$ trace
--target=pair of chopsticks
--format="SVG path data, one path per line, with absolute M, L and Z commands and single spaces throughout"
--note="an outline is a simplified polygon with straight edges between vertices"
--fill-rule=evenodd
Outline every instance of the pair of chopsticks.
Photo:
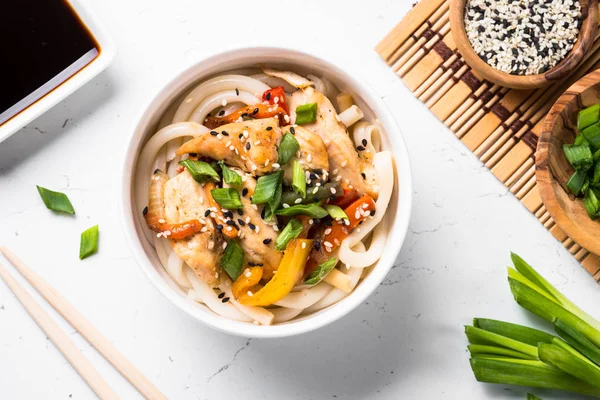
M 0 251 L 11 263 L 60 315 L 74 328 L 124 377 L 147 399 L 167 399 L 164 395 L 146 378 L 88 321 L 74 308 L 58 292 L 27 266 L 13 253 L 5 247 L 0 247 Z M 35 321 L 94 392 L 102 399 L 120 399 L 104 379 L 83 355 L 60 327 L 41 307 L 34 299 L 13 277 L 0 263 L 0 276 L 5 282 Z

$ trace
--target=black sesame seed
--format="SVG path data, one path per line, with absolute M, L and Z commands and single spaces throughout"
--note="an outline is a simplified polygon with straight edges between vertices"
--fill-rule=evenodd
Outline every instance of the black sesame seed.
M 239 95 L 239 89 L 237 88 L 235 88 L 236 95 L 240 96 Z
M 262 267 L 264 264 L 262 263 L 256 263 L 256 266 Z
M 248 265 L 251 267 L 253 267 L 257 265 L 255 263 L 250 261 L 249 263 L 248 261 Z
M 210 131 L 210 134 L 213 136 L 217 136 L 218 134 L 218 132 L 214 131 Z
M 238 138 L 241 139 L 243 136 L 243 134 L 239 134 Z
M 315 173 L 311 173 L 310 175 L 310 179 L 312 180 L 316 180 L 317 179 L 317 175 Z
M 155 169 L 154 172 L 154 174 L 161 172 L 163 172 L 159 169 Z
M 266 216 L 266 208 L 263 208 L 262 212 L 261 210 L 261 218 L 264 220 Z
M 251 146 L 250 142 L 247 142 L 245 148 L 247 149 L 245 150 L 250 150 Z
M 222 299 L 222 303 L 226 303 L 231 299 L 228 297 L 226 297 Z
M 211 213 L 211 210 L 207 209 L 204 214 L 204 217 L 208 217 Z
M 146 206 L 143 210 L 143 215 L 146 215 L 147 214 L 149 209 L 148 210 L 148 206 Z
M 248 193 L 248 188 L 243 188 L 242 192 L 242 196 L 246 196 Z
M 293 135 L 295 135 L 295 129 L 294 127 L 290 127 L 290 133 Z
M 253 111 L 253 115 L 257 114 L 259 111 L 258 107 L 257 109 L 256 107 Z
M 367 146 L 367 142 L 368 143 L 366 139 L 362 139 L 362 144 L 363 146 Z
M 241 219 L 238 219 L 238 222 L 240 226 L 245 226 L 245 221 Z
M 362 178 L 365 179 L 366 179 L 366 174 L 365 173 L 361 173 Z
M 225 293 L 223 292 L 219 294 L 218 297 L 219 299 L 223 299 L 221 298 L 225 297 Z
M 237 209 L 237 211 L 238 215 L 242 216 L 243 214 L 243 210 L 241 209 Z
M 374 216 L 376 212 L 376 210 L 371 210 L 370 215 L 370 216 Z
M 197 157 L 197 153 L 189 153 L 189 156 L 192 157 Z
M 266 131 L 268 131 L 272 130 L 272 127 L 270 126 L 269 125 L 266 129 Z
M 248 223 L 248 225 L 251 230 L 255 230 L 256 228 L 256 226 L 252 223 Z
M 236 223 L 232 220 L 227 220 L 226 223 L 227 225 L 231 226 L 235 224 Z
M 360 146 L 358 146 L 355 148 L 359 151 L 364 151 L 365 149 L 364 147 L 359 145 Z
M 265 239 L 263 240 L 263 244 L 267 245 L 273 240 L 270 238 Z
M 313 248 L 318 251 L 320 251 L 321 247 L 321 241 L 319 240 L 315 240 L 313 243 Z
M 228 218 L 233 218 L 233 212 L 229 210 L 223 214 L 225 215 L 223 216 L 226 216 Z
M 266 100 L 269 101 L 270 101 L 271 97 L 271 93 L 269 92 L 268 92 L 265 97 Z
M 218 230 L 222 230 L 223 229 L 223 225 L 221 224 L 217 224 L 215 228 Z

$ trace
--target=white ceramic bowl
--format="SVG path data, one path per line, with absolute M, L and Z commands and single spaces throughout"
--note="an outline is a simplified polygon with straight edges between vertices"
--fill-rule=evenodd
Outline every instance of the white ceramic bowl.
M 156 96 L 146 108 L 138 122 L 126 152 L 123 173 L 122 220 L 135 257 L 144 273 L 162 294 L 178 307 L 196 319 L 207 325 L 223 332 L 246 337 L 285 337 L 310 331 L 328 324 L 343 316 L 359 305 L 377 288 L 391 268 L 399 253 L 409 224 L 412 198 L 412 187 L 410 167 L 407 151 L 402 135 L 393 117 L 379 96 L 356 74 L 350 74 L 328 61 L 302 52 L 280 48 L 247 48 L 227 52 L 213 56 L 189 68 L 170 81 Z M 134 183 L 137 161 L 140 151 L 151 135 L 156 132 L 156 127 L 161 116 L 173 101 L 189 88 L 211 76 L 231 70 L 257 66 L 262 63 L 279 68 L 286 68 L 299 73 L 311 73 L 318 76 L 325 76 L 335 83 L 338 88 L 351 92 L 369 120 L 380 122 L 382 133 L 382 146 L 393 153 L 395 161 L 396 183 L 386 216 L 390 224 L 388 239 L 384 253 L 374 269 L 355 289 L 351 294 L 339 302 L 319 312 L 294 319 L 289 322 L 270 326 L 261 326 L 229 320 L 214 314 L 205 307 L 187 299 L 185 294 L 171 279 L 162 266 L 153 247 L 149 244 L 144 235 L 145 224 L 141 215 L 135 213 Z

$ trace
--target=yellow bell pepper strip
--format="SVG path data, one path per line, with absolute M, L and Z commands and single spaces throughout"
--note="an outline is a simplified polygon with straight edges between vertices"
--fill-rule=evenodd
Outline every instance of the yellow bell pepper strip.
M 263 287 L 256 291 L 254 291 L 260 287 L 256 285 L 262 276 L 262 267 L 260 272 L 256 271 L 255 268 L 248 268 L 249 273 L 243 272 L 234 283 L 232 290 L 237 299 L 241 304 L 249 306 L 268 306 L 273 304 L 285 297 L 293 288 L 302 276 L 307 259 L 312 246 L 312 240 L 306 239 L 294 239 L 288 245 L 286 249 L 285 254 L 273 278 Z

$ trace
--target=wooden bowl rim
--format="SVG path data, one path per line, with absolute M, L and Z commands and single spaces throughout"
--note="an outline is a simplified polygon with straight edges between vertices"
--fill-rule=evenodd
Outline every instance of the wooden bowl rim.
M 585 249 L 595 254 L 600 255 L 600 243 L 571 220 L 560 206 L 554 191 L 553 183 L 556 179 L 550 170 L 548 162 L 549 144 L 553 128 L 557 120 L 566 106 L 576 99 L 577 95 L 586 91 L 596 86 L 600 85 L 600 70 L 596 70 L 583 77 L 566 90 L 564 94 L 560 96 L 550 110 L 543 124 L 542 131 L 538 143 L 536 154 L 535 170 L 536 176 L 536 182 L 540 196 L 544 205 L 552 218 L 565 234 Z M 574 91 L 574 87 L 580 85 L 584 79 L 591 79 L 591 83 L 586 85 Z M 600 221 L 598 228 L 600 233 Z M 578 199 L 576 201 L 582 201 Z
M 588 10 L 587 14 L 582 18 L 582 22 L 577 40 L 573 47 L 561 62 L 545 73 L 533 75 L 512 75 L 494 68 L 481 59 L 472 47 L 467 35 L 464 23 L 464 11 L 467 0 L 451 0 L 450 7 L 450 26 L 457 48 L 469 66 L 482 75 L 485 79 L 502 86 L 517 89 L 529 89 L 547 86 L 555 80 L 547 78 L 567 60 L 572 59 L 570 63 L 563 68 L 563 73 L 555 79 L 559 80 L 567 76 L 578 67 L 592 44 L 598 29 L 598 0 L 580 0 L 580 3 L 587 4 Z M 572 57 L 568 57 L 582 46 L 583 50 Z M 593 40 L 583 40 L 589 37 Z

